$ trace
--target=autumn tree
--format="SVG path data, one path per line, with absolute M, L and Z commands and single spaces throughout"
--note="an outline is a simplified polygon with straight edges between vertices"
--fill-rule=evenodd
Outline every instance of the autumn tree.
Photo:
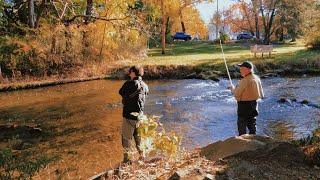
M 143 2 L 160 10 L 161 28 L 161 42 L 162 54 L 165 54 L 166 44 L 166 35 L 168 22 L 166 21 L 170 20 L 170 16 L 173 17 L 177 14 L 181 2 L 178 0 L 144 0 Z
M 199 3 L 204 2 L 214 2 L 214 0 L 181 0 L 181 1 L 178 11 L 179 16 L 181 25 L 181 30 L 182 32 L 186 32 L 186 28 L 185 23 L 184 15 L 183 11 L 188 8 L 188 7 L 193 6 Z
M 194 6 L 190 6 L 190 7 L 185 8 L 183 12 L 183 17 L 185 17 L 184 24 L 184 25 L 187 29 L 187 33 L 193 35 L 199 35 L 200 37 L 200 38 L 204 39 L 207 37 L 208 31 L 207 26 L 203 20 L 201 18 L 199 11 Z M 172 32 L 177 32 L 181 31 L 181 23 L 180 18 L 173 18 Z
M 91 68 L 105 70 L 101 64 L 105 64 L 114 60 L 126 58 L 132 56 L 139 55 L 140 51 L 146 48 L 146 37 L 148 33 L 146 17 L 147 15 L 145 6 L 141 6 L 141 1 L 131 0 L 89 0 L 85 1 L 79 0 L 63 0 L 59 1 L 37 0 L 30 1 L 14 0 L 12 1 L 0 1 L 0 27 L 1 31 L 0 52 L 0 64 L 2 73 L 9 77 L 13 77 L 16 75 L 32 75 L 37 76 L 44 75 L 81 73 L 81 68 Z
M 242 0 L 241 0 L 232 5 L 225 11 L 223 12 L 224 18 L 226 23 L 230 25 L 233 32 L 245 31 L 249 32 L 253 35 L 256 30 L 255 25 L 255 17 L 252 4 L 249 2 Z
M 274 23 L 276 16 L 279 10 L 279 6 L 281 2 L 281 0 L 259 0 L 260 2 L 259 7 L 260 5 L 260 11 L 262 18 L 263 27 L 264 33 L 264 42 L 265 44 L 269 44 L 270 43 L 270 39 L 276 28 L 275 29 Z
M 304 4 L 304 10 L 302 14 L 303 24 L 302 28 L 304 35 L 304 39 L 306 43 L 307 46 L 312 49 L 320 49 L 320 2 L 316 0 L 307 0 Z

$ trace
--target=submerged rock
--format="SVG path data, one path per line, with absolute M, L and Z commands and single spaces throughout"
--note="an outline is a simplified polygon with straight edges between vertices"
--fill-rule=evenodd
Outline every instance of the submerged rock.
M 196 74 L 198 73 L 193 72 L 195 73 L 190 74 L 185 77 L 187 79 L 196 79 L 200 76 Z
M 276 102 L 283 104 L 286 104 L 290 106 L 293 106 L 293 102 L 294 103 L 306 106 L 307 107 L 311 107 L 320 109 L 320 104 L 309 103 L 311 102 L 307 100 L 304 100 L 300 102 L 296 101 L 298 100 L 294 98 L 293 99 L 281 98 Z
M 305 100 L 301 101 L 301 104 L 307 104 L 305 105 L 309 104 L 309 101 L 308 100 Z
M 291 103 L 291 101 L 289 99 L 285 98 L 280 98 L 278 101 L 278 103 Z
M 259 77 L 263 79 L 273 77 L 278 77 L 278 74 L 274 73 L 267 73 L 262 75 Z

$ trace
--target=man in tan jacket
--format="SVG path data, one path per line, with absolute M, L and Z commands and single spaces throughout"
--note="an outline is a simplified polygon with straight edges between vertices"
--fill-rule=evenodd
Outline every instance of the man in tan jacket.
M 232 86 L 230 88 L 236 99 L 237 100 L 238 108 L 237 112 L 238 116 L 238 121 L 237 121 L 239 136 L 246 133 L 246 128 L 250 129 L 249 130 L 249 134 L 256 134 L 256 118 L 258 115 L 258 107 L 257 100 L 265 97 L 264 96 L 260 78 L 254 74 L 253 68 L 253 64 L 248 61 L 244 61 L 243 63 L 239 64 L 240 68 L 240 73 L 243 78 L 241 79 L 236 87 Z

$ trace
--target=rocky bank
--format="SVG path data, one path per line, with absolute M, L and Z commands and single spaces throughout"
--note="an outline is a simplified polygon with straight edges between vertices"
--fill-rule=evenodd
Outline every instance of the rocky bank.
M 94 179 L 157 179 L 161 180 L 168 179 L 172 180 L 177 179 L 197 179 L 201 180 L 204 179 L 208 180 L 213 179 L 286 179 L 320 179 L 320 167 L 309 159 L 311 148 L 300 148 L 290 143 L 275 140 L 269 137 L 263 136 L 242 135 L 244 136 L 232 137 L 223 141 L 219 141 L 197 150 L 192 153 L 182 153 L 180 157 L 173 160 L 155 158 L 143 161 L 137 161 L 130 165 L 124 165 L 117 169 L 113 170 L 109 170 L 91 178 Z M 313 151 L 317 153 L 314 149 L 318 149 L 318 157 L 320 154 L 320 146 L 313 146 Z M 314 160 L 315 156 L 311 158 Z

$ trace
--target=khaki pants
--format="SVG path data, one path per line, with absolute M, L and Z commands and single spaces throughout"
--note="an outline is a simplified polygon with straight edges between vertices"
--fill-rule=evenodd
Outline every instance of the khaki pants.
M 141 140 L 139 136 L 138 137 L 137 126 L 138 121 L 134 120 L 126 119 L 128 118 L 123 118 L 122 133 L 122 145 L 124 149 L 124 161 L 125 161 L 129 160 L 129 156 L 128 154 L 133 148 L 133 140 L 135 141 L 136 149 L 138 150 L 139 154 L 142 154 L 142 152 L 139 147 L 140 145 Z

